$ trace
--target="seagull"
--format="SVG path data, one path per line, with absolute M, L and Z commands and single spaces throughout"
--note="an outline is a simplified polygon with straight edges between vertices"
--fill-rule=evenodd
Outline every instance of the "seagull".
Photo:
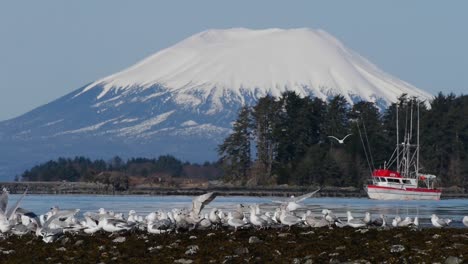
M 130 210 L 128 214 L 127 222 L 136 223 L 138 222 L 138 216 L 135 210 Z
M 27 226 L 23 224 L 17 224 L 11 228 L 11 231 L 13 234 L 21 237 L 21 236 L 26 234 L 30 232 L 32 230 L 29 230 Z
M 321 188 L 318 189 L 314 191 L 297 197 L 291 196 L 288 200 L 284 201 L 272 201 L 276 203 L 287 204 L 287 205 L 286 209 L 291 212 L 303 207 L 303 205 L 299 204 L 301 202 L 308 198 L 312 197 L 313 195 L 319 191 L 320 191 Z
M 3 187 L 3 191 L 0 197 L 0 231 L 3 233 L 8 232 L 12 227 L 12 220 L 16 217 L 16 212 L 18 208 L 20 203 L 25 196 L 27 192 L 27 188 L 21 197 L 17 200 L 13 207 L 12 207 L 8 210 L 7 211 L 8 200 L 8 196 L 9 194 L 7 189 Z
M 440 228 L 443 227 L 447 226 L 453 221 L 450 219 L 445 219 L 439 218 L 436 214 L 432 214 L 431 221 L 433 226 Z
M 147 227 L 147 231 L 152 234 L 160 234 L 172 231 L 173 225 L 173 223 L 171 219 L 172 215 L 170 212 L 168 213 L 161 212 L 158 219 L 153 219 L 155 220 L 148 221 Z
M 325 220 L 327 220 L 330 224 L 334 224 L 338 226 L 339 227 L 343 227 L 343 223 L 344 224 L 331 210 L 327 209 L 323 209 L 322 212 L 322 214 Z
M 110 217 L 106 216 L 102 216 L 98 226 L 107 232 L 112 233 L 123 231 L 127 231 L 131 229 L 132 227 L 130 224 L 123 220 Z
M 274 221 L 270 218 L 272 217 L 266 214 L 267 213 L 263 214 L 262 215 L 260 208 L 258 204 L 256 204 L 254 205 L 255 209 L 255 212 L 257 216 L 266 221 L 268 226 L 272 224 L 273 224 Z
M 98 210 L 98 214 L 101 215 L 108 215 L 109 213 L 103 208 L 99 208 Z
M 374 226 L 381 227 L 386 227 L 386 217 L 382 214 L 380 214 L 380 217 L 373 220 L 370 224 Z
M 283 225 L 287 225 L 289 228 L 290 231 L 291 227 L 292 226 L 302 222 L 302 219 L 293 215 L 287 213 L 287 211 L 284 205 L 281 207 L 280 220 Z
M 146 222 L 152 222 L 156 221 L 158 216 L 156 212 L 152 212 L 148 214 L 145 218 Z
M 179 230 L 191 230 L 195 229 L 198 224 L 205 218 L 200 214 L 204 207 L 208 204 L 215 199 L 216 195 L 213 191 L 193 198 L 192 203 L 191 209 L 184 208 L 180 210 L 178 209 L 173 209 L 173 216 L 176 222 L 176 232 Z M 189 229 L 189 224 L 193 226 Z
M 222 224 L 226 224 L 228 220 L 228 215 L 225 213 L 220 209 L 221 210 L 218 210 L 217 214 L 218 216 L 221 220 Z M 236 215 L 236 217 L 233 215 L 237 212 L 233 212 L 232 214 L 233 218 L 235 218 L 242 220 L 244 216 L 243 212 L 238 218 Z
M 91 219 L 91 217 L 87 215 L 84 215 L 85 221 L 85 227 L 83 230 L 84 233 L 89 234 L 93 234 L 100 230 L 101 230 L 102 227 L 99 225 L 98 224 L 95 220 Z
M 46 243 L 50 243 L 55 241 L 60 238 L 63 234 L 63 229 L 59 228 L 55 229 L 43 228 L 39 228 L 39 236 L 42 236 L 42 240 Z M 37 232 L 36 233 L 37 235 Z
M 400 227 L 407 227 L 413 224 L 413 223 L 410 217 L 405 217 L 405 219 L 401 220 L 403 221 L 398 222 L 397 226 Z
M 394 227 L 398 227 L 400 222 L 402 221 L 401 217 L 397 215 L 392 221 L 392 226 Z
M 331 224 L 323 217 L 319 217 L 321 218 L 315 217 L 313 216 L 311 211 L 307 211 L 304 215 L 302 219 L 306 225 L 317 228 L 322 227 L 328 226 Z
M 148 232 L 151 234 L 160 234 L 170 232 L 172 229 L 173 224 L 172 223 L 169 219 L 162 219 L 154 222 L 148 222 L 147 227 Z
M 256 213 L 256 208 L 254 205 L 250 205 L 252 206 L 249 206 L 251 210 L 250 214 L 250 218 L 249 219 L 251 224 L 257 227 L 261 228 L 266 227 L 267 223 L 267 221 L 262 218 L 258 215 Z
M 415 228 L 419 228 L 419 208 L 415 208 L 417 209 L 417 214 L 413 221 L 413 224 Z
M 39 222 L 40 222 L 40 220 L 38 216 L 34 213 L 23 208 L 20 207 L 19 206 L 15 212 L 21 216 L 21 222 L 26 225 L 34 221 Z
M 231 213 L 233 218 L 241 219 L 242 220 L 244 216 L 243 209 L 245 206 L 242 204 L 237 204 L 236 207 L 236 211 L 235 211 Z
M 204 217 L 200 217 L 200 213 L 204 207 L 216 198 L 216 194 L 214 192 L 210 192 L 196 197 L 192 200 L 192 206 L 191 210 L 186 218 L 187 221 L 191 223 L 196 224 L 200 222 L 203 218 Z
M 204 218 L 200 221 L 198 225 L 199 227 L 199 228 L 203 229 L 207 229 L 211 227 L 212 226 L 212 222 L 210 221 L 208 213 L 205 213 Z
M 229 211 L 228 216 L 228 225 L 234 227 L 236 233 L 238 227 L 239 228 L 246 225 L 247 223 L 242 220 L 243 219 L 233 218 L 231 211 L 230 213 Z
M 370 212 L 366 212 L 365 215 L 365 216 L 363 220 L 366 224 L 366 225 L 370 225 L 371 223 L 371 216 Z
M 281 209 L 279 208 L 277 208 L 274 213 L 272 219 L 274 222 L 278 224 L 281 223 L 280 217 L 281 211 Z
M 365 220 L 359 219 L 354 219 L 350 211 L 347 211 L 347 215 L 348 219 L 347 221 L 347 225 L 352 227 L 355 228 L 359 228 L 367 226 L 367 224 L 363 221 Z
M 464 216 L 462 220 L 462 222 L 467 228 L 468 226 L 468 216 Z
M 73 210 L 63 210 L 59 211 L 55 214 L 48 218 L 46 222 L 43 227 L 47 227 L 49 229 L 62 229 L 63 232 L 76 232 L 82 229 L 84 227 L 79 223 L 78 223 L 75 217 L 75 216 L 80 210 L 81 209 L 77 209 Z
M 36 227 L 36 236 L 41 236 L 43 241 L 46 243 L 50 243 L 55 241 L 61 237 L 64 233 L 64 229 L 71 226 L 65 221 L 69 218 L 72 218 L 80 210 L 78 209 L 74 211 L 68 210 L 60 211 L 53 215 L 48 218 L 46 222 L 42 226 L 40 222 L 38 224 L 33 217 L 33 222 Z
M 208 204 L 216 198 L 216 194 L 213 192 L 209 192 L 211 193 L 208 193 L 195 197 L 192 202 L 192 212 L 197 215 L 199 215 L 201 210 Z
M 338 141 L 339 144 L 343 144 L 345 139 L 349 136 L 353 134 L 347 134 L 343 139 L 339 139 L 333 136 L 329 136 L 327 137 L 332 138 Z
M 215 227 L 216 228 L 223 223 L 221 219 L 217 213 L 218 213 L 218 209 L 217 208 L 213 208 L 210 212 L 210 213 L 208 217 L 211 222 Z
M 267 221 L 269 225 L 275 224 L 277 222 L 275 221 L 277 220 L 273 219 L 273 215 L 269 212 L 265 212 L 265 213 L 262 217 L 263 219 Z

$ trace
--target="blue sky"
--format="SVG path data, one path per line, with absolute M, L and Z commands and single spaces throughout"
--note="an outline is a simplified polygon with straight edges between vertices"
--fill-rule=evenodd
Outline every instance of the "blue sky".
M 0 121 L 15 117 L 64 95 L 90 82 L 125 68 L 155 52 L 171 45 L 195 33 L 212 28 L 244 27 L 258 29 L 274 27 L 283 28 L 294 28 L 301 27 L 320 28 L 328 32 L 387 72 L 433 94 L 439 92 L 461 94 L 468 94 L 468 15 L 468 1 L 268 1 L 120 1 L 116 0 L 44 1 L 2 1 L 0 12 Z

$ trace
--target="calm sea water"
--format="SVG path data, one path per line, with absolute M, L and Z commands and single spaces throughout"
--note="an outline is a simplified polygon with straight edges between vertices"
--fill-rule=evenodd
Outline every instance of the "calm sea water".
M 365 212 L 369 211 L 375 219 L 380 214 L 386 215 L 389 221 L 396 215 L 414 217 L 418 215 L 422 226 L 430 226 L 430 216 L 434 213 L 441 217 L 454 219 L 453 226 L 462 227 L 461 219 L 468 214 L 468 199 L 451 199 L 436 201 L 378 201 L 365 198 L 310 198 L 303 202 L 305 206 L 301 211 L 310 210 L 316 214 L 320 214 L 322 209 L 330 209 L 339 217 L 346 218 L 346 211 L 351 211 L 355 217 L 363 217 Z M 81 212 L 96 211 L 101 208 L 127 214 L 129 210 L 134 210 L 139 214 L 144 215 L 159 209 L 168 210 L 174 208 L 182 208 L 191 206 L 192 197 L 186 196 L 122 196 L 100 195 L 27 195 L 19 205 L 38 214 L 46 213 L 52 206 L 56 205 L 64 209 L 80 208 Z M 224 211 L 233 210 L 237 204 L 241 203 L 245 205 L 252 204 L 259 204 L 262 210 L 273 211 L 278 205 L 271 201 L 285 200 L 285 197 L 275 197 L 219 196 L 203 210 L 207 212 L 215 207 Z M 19 195 L 10 195 L 10 206 L 16 201 Z

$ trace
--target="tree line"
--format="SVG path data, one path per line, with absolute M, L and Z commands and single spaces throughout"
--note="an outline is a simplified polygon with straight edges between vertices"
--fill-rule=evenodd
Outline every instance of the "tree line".
M 369 179 L 372 168 L 379 168 L 391 157 L 396 145 L 396 110 L 400 116 L 399 120 L 400 142 L 409 121 L 407 117 L 410 105 L 419 105 L 420 121 L 420 163 L 421 172 L 435 174 L 439 177 L 439 185 L 468 187 L 468 96 L 445 95 L 440 92 L 431 102 L 420 102 L 403 94 L 396 103 L 391 104 L 387 109 L 379 110 L 374 103 L 361 101 L 351 106 L 343 96 L 339 95 L 324 101 L 318 98 L 302 97 L 293 92 L 286 92 L 279 98 L 268 96 L 259 99 L 256 105 L 241 108 L 233 125 L 232 131 L 218 147 L 218 152 L 225 180 L 241 185 L 272 185 L 277 184 L 302 185 L 361 186 Z M 342 145 L 328 136 L 342 138 L 347 134 L 351 134 Z M 367 151 L 363 145 L 371 146 Z
M 361 101 L 351 106 L 343 96 L 335 96 L 326 101 L 311 97 L 301 97 L 293 92 L 287 92 L 278 98 L 267 96 L 259 99 L 255 105 L 242 107 L 239 111 L 237 119 L 233 123 L 232 131 L 218 147 L 219 160 L 215 162 L 206 162 L 202 165 L 183 162 L 170 155 L 166 155 L 151 159 L 147 158 L 133 158 L 125 160 L 117 156 L 109 160 L 92 160 L 86 157 L 60 158 L 37 165 L 16 177 L 16 180 L 29 181 L 74 181 L 97 182 L 113 185 L 115 189 L 127 189 L 130 177 L 139 177 L 147 179 L 156 179 L 162 176 L 175 177 L 216 179 L 222 176 L 225 181 L 238 185 L 279 185 L 283 184 L 304 186 L 311 185 L 350 186 L 360 187 L 369 178 L 371 169 L 382 167 L 392 154 L 396 144 L 396 110 L 400 116 L 399 122 L 400 142 L 405 129 L 407 105 L 418 104 L 420 111 L 420 142 L 421 148 L 420 163 L 422 172 L 437 175 L 441 186 L 457 186 L 468 188 L 468 96 L 445 95 L 440 92 L 431 102 L 419 102 L 414 98 L 403 95 L 386 109 L 379 110 L 374 103 Z M 328 136 L 343 138 L 346 134 L 351 134 L 342 145 Z M 369 152 L 364 150 L 363 143 L 370 146 Z
M 129 181 L 129 177 L 155 178 L 168 177 L 178 177 L 216 179 L 221 175 L 221 171 L 216 163 L 206 162 L 202 165 L 183 162 L 170 155 L 164 155 L 154 159 L 144 158 L 132 158 L 124 161 L 119 155 L 107 161 L 102 159 L 94 160 L 85 157 L 65 158 L 60 158 L 37 165 L 26 171 L 19 176 L 16 180 L 29 181 L 67 181 L 74 182 L 78 181 L 87 182 L 98 182 L 113 185 L 116 190 L 124 190 L 128 189 Z

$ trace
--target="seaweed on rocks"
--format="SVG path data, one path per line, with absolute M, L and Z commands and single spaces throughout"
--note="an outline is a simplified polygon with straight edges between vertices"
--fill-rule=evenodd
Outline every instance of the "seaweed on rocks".
M 371 229 L 363 233 L 352 228 L 316 229 L 294 227 L 290 230 L 282 229 L 254 230 L 239 230 L 235 232 L 230 229 L 208 230 L 210 231 L 196 230 L 190 232 L 153 235 L 142 232 L 124 233 L 110 237 L 105 233 L 97 233 L 91 236 L 82 234 L 77 235 L 67 234 L 60 240 L 48 244 L 31 235 L 18 236 L 10 236 L 0 241 L 0 263 L 294 263 L 381 263 L 431 263 L 435 262 L 466 263 L 468 259 L 468 230 L 458 228 L 413 230 L 404 228 L 396 228 L 387 230 Z M 256 237 L 260 243 L 249 243 L 252 237 Z M 113 242 L 117 237 L 120 243 Z

